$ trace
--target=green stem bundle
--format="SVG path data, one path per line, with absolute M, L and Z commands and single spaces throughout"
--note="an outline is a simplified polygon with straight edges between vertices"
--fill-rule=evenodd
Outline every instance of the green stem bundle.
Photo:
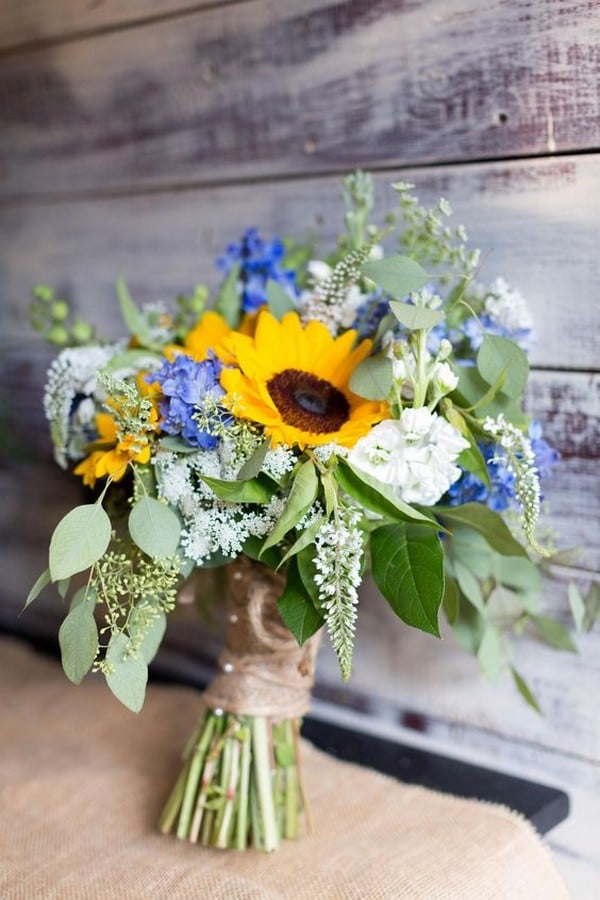
M 162 833 L 174 833 L 178 838 L 209 847 L 243 849 L 250 847 L 270 851 L 276 849 L 282 839 L 298 837 L 305 804 L 299 755 L 299 719 L 285 719 L 277 721 L 265 716 L 244 716 L 208 709 L 200 721 L 185 751 L 185 763 L 161 816 L 159 826 Z

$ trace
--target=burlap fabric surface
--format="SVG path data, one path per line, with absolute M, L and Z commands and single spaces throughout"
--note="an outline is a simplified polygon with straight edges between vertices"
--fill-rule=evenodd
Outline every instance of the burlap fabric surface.
M 312 836 L 286 843 L 275 853 L 208 851 L 155 833 L 155 821 L 180 763 L 179 754 L 198 713 L 199 696 L 189 689 L 152 686 L 140 717 L 123 710 L 100 682 L 92 681 L 78 688 L 68 685 L 57 664 L 13 640 L 0 641 L 1 786 L 0 791 L 0 897 L 4 900 L 33 900 L 37 898 L 191 898 L 203 900 L 319 900 L 422 898 L 562 900 L 568 896 L 547 851 L 528 824 L 506 810 L 402 785 L 371 771 L 336 761 L 305 745 L 306 774 L 316 828 Z

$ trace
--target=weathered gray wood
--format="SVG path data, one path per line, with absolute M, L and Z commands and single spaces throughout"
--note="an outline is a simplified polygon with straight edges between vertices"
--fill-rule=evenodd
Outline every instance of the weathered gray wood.
M 109 0 L 51 0 L 26 0 L 3 0 L 0 15 L 0 50 L 26 44 L 59 40 L 77 35 L 87 34 L 103 29 L 132 24 L 159 16 L 197 9 L 207 6 L 217 6 L 220 0 L 179 0 Z
M 13 205 L 0 209 L 0 333 L 14 341 L 30 334 L 23 314 L 32 285 L 40 281 L 55 284 L 75 301 L 82 314 L 96 322 L 102 334 L 120 333 L 113 283 L 118 273 L 126 276 L 135 297 L 143 301 L 167 299 L 201 281 L 214 285 L 219 277 L 213 260 L 246 226 L 257 225 L 266 234 L 289 234 L 299 239 L 313 230 L 321 247 L 330 247 L 340 230 L 343 214 L 338 176 L 308 180 L 170 192 L 78 202 Z M 536 340 L 531 357 L 537 367 L 598 369 L 600 335 L 596 323 L 600 260 L 595 243 L 600 224 L 600 154 L 567 159 L 485 164 L 413 171 L 409 173 L 420 195 L 432 204 L 442 194 L 450 199 L 456 211 L 455 220 L 468 226 L 472 244 L 484 250 L 480 278 L 489 282 L 501 274 L 527 297 L 535 319 Z M 400 170 L 377 175 L 378 210 L 393 207 L 396 201 L 389 184 L 406 174 Z
M 567 7 L 535 0 L 507 3 L 481 3 L 476 0 L 430 0 L 426 2 L 302 0 L 257 0 L 229 7 L 212 8 L 166 21 L 5 57 L 0 66 L 0 110 L 2 189 L 4 196 L 148 184 L 225 179 L 344 169 L 359 165 L 391 165 L 501 157 L 600 146 L 599 66 L 600 14 L 594 0 L 576 0 Z

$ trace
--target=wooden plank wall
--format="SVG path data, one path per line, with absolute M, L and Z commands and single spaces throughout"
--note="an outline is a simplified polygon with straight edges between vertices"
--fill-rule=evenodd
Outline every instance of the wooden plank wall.
M 327 245 L 340 227 L 339 174 L 360 165 L 375 170 L 379 200 L 393 203 L 389 183 L 400 178 L 414 182 L 424 200 L 447 196 L 485 256 L 484 278 L 502 274 L 528 297 L 537 323 L 529 403 L 564 458 L 546 493 L 550 523 L 561 532 L 563 544 L 582 544 L 588 551 L 582 567 L 548 584 L 546 606 L 568 620 L 564 584 L 572 576 L 585 586 L 600 568 L 598 315 L 600 196 L 600 9 L 594 0 L 509 0 L 500 4 L 463 0 L 289 0 L 84 2 L 80 0 L 4 0 L 0 16 L 0 404 L 7 417 L 6 444 L 18 450 L 0 466 L 0 561 L 3 583 L 2 622 L 12 622 L 27 586 L 40 568 L 50 528 L 75 497 L 75 485 L 51 465 L 39 398 L 50 353 L 29 335 L 24 313 L 32 283 L 53 282 L 108 336 L 119 332 L 112 284 L 116 273 L 124 274 L 138 299 L 168 298 L 202 280 L 215 284 L 214 256 L 247 224 L 300 237 L 310 228 Z M 472 664 L 447 639 L 441 646 L 394 623 L 372 589 L 365 591 L 354 681 L 342 691 L 330 653 L 322 657 L 319 693 L 344 704 L 377 710 L 379 717 L 416 726 L 432 739 L 451 740 L 457 752 L 503 760 L 507 766 L 533 770 L 571 789 L 576 805 L 571 821 L 552 838 L 564 871 L 580 897 L 600 874 L 600 851 L 583 823 L 599 813 L 600 723 L 592 702 L 598 694 L 600 631 L 584 637 L 579 656 L 556 655 L 529 639 L 519 649 L 519 660 L 547 712 L 542 720 L 526 710 L 508 682 L 493 688 L 478 681 Z M 58 610 L 49 603 L 32 612 L 24 628 L 53 629 Z M 212 643 L 199 628 L 193 632 L 203 653 L 210 656 Z

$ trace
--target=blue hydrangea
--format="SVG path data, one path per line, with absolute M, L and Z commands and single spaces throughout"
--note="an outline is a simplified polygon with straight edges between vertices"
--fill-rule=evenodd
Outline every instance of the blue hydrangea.
M 201 429 L 194 415 L 202 411 L 208 398 L 212 401 L 220 399 L 225 393 L 219 382 L 220 373 L 223 367 L 220 361 L 215 358 L 209 358 L 198 363 L 185 354 L 178 354 L 173 361 L 165 360 L 158 371 L 147 377 L 148 383 L 159 382 L 163 396 L 160 401 L 161 429 L 168 434 L 179 436 L 191 446 L 206 450 L 216 447 L 217 440 L 210 432 Z
M 255 228 L 249 228 L 240 241 L 229 244 L 226 249 L 225 254 L 217 259 L 217 266 L 225 273 L 229 272 L 233 266 L 239 263 L 240 268 L 242 311 L 252 313 L 267 302 L 267 281 L 272 280 L 280 284 L 291 298 L 298 297 L 298 292 L 294 271 L 283 268 L 285 249 L 283 242 L 278 237 L 265 242 Z
M 515 477 L 501 459 L 495 460 L 498 448 L 494 445 L 480 445 L 480 449 L 485 459 L 491 483 L 490 489 L 471 472 L 464 471 L 460 478 L 450 488 L 446 496 L 447 504 L 455 506 L 470 502 L 484 503 L 493 510 L 500 512 L 516 505 L 515 492 Z M 539 476 L 542 481 L 550 475 L 552 468 L 559 458 L 559 453 L 543 439 L 541 423 L 533 421 L 529 429 L 529 435 L 534 453 Z
M 371 338 L 375 335 L 380 324 L 383 319 L 390 311 L 388 298 L 383 295 L 383 292 L 377 291 L 366 299 L 356 310 L 356 317 L 351 327 L 357 331 L 360 338 Z

